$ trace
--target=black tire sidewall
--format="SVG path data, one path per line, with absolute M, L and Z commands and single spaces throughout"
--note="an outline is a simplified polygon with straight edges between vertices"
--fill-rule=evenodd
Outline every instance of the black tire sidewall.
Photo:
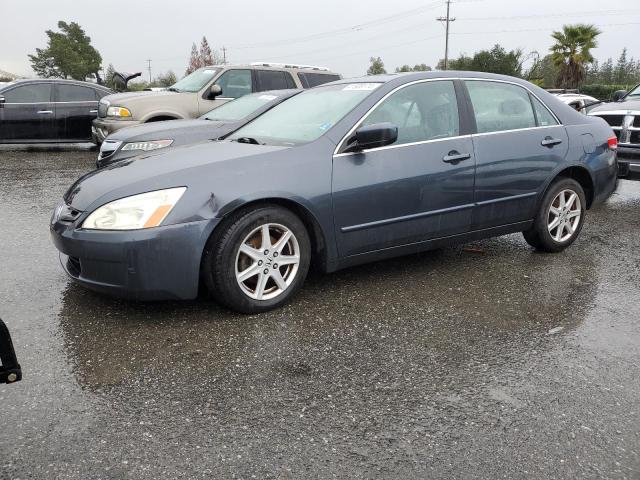
M 215 242 L 205 255 L 204 271 L 208 289 L 216 300 L 231 309 L 243 313 L 257 313 L 273 309 L 287 302 L 303 284 L 309 268 L 311 253 L 311 246 L 308 233 L 302 221 L 292 212 L 284 208 L 276 206 L 268 206 L 240 213 L 221 226 L 224 230 L 219 236 L 211 238 Z M 266 223 L 280 224 L 291 230 L 298 242 L 300 250 L 300 261 L 295 279 L 285 292 L 275 298 L 267 300 L 255 300 L 247 296 L 238 284 L 235 275 L 235 263 L 241 243 L 252 230 Z

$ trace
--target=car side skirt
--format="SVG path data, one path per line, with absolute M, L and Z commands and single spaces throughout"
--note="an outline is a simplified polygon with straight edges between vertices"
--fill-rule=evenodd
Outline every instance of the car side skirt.
M 328 263 L 326 272 L 331 272 L 357 265 L 374 261 L 381 260 L 407 255 L 482 239 L 524 231 L 531 227 L 534 219 L 526 221 L 520 222 L 485 229 L 472 231 L 467 233 L 433 239 L 364 253 L 350 256 L 340 259 L 335 263 Z

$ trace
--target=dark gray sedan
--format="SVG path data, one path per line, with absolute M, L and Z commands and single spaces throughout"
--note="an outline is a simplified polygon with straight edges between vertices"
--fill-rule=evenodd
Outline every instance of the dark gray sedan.
M 543 90 L 523 80 L 491 74 L 464 72 L 427 72 L 344 80 L 308 90 L 278 105 L 222 140 L 171 149 L 151 157 L 140 156 L 86 175 L 71 186 L 52 216 L 51 233 L 66 272 L 87 288 L 143 300 L 196 297 L 203 284 L 219 302 L 241 312 L 259 312 L 279 306 L 300 289 L 312 261 L 327 272 L 361 263 L 487 237 L 522 231 L 527 242 L 543 252 L 559 252 L 573 243 L 580 233 L 588 208 L 607 199 L 616 187 L 616 137 L 603 119 L 582 115 Z
M 205 114 L 198 119 L 188 120 L 172 120 L 148 123 L 119 130 L 108 136 L 101 146 L 97 162 L 97 168 L 102 168 L 117 161 L 169 147 L 175 147 L 218 138 L 235 130 L 285 100 L 301 92 L 300 88 L 283 90 L 266 91 L 247 95 L 227 103 Z

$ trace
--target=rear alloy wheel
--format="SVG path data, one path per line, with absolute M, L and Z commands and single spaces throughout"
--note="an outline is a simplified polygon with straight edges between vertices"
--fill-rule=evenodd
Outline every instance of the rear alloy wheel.
M 569 178 L 560 178 L 553 183 L 546 193 L 542 201 L 532 227 L 523 233 L 526 241 L 537 249 L 548 252 L 558 252 L 563 250 L 574 242 L 581 230 L 584 221 L 586 201 L 583 189 L 577 181 Z
M 234 310 L 244 313 L 257 313 L 275 308 L 286 302 L 302 284 L 308 271 L 310 260 L 310 240 L 303 223 L 291 211 L 275 206 L 269 206 L 250 211 L 241 212 L 230 218 L 218 228 L 222 229 L 220 235 L 214 235 L 208 243 L 203 260 L 203 272 L 207 287 L 216 300 Z

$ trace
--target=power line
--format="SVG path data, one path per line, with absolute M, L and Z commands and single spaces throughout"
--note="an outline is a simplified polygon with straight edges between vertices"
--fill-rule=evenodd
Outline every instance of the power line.
M 606 15 L 623 15 L 627 16 L 635 12 L 640 12 L 639 9 L 632 10 L 614 10 L 594 11 L 572 12 L 561 13 L 539 14 L 527 15 L 505 16 L 479 17 L 463 17 L 458 20 L 465 21 L 474 21 L 497 20 L 520 20 L 546 18 L 575 16 Z
M 231 49 L 240 49 L 259 48 L 278 45 L 305 42 L 320 39 L 325 37 L 345 34 L 363 30 L 367 28 L 375 27 L 399 20 L 432 9 L 436 8 L 442 4 L 440 0 L 424 6 L 398 13 L 390 16 L 384 17 L 364 23 L 338 29 L 317 33 L 310 35 L 266 42 L 247 44 L 232 45 Z

